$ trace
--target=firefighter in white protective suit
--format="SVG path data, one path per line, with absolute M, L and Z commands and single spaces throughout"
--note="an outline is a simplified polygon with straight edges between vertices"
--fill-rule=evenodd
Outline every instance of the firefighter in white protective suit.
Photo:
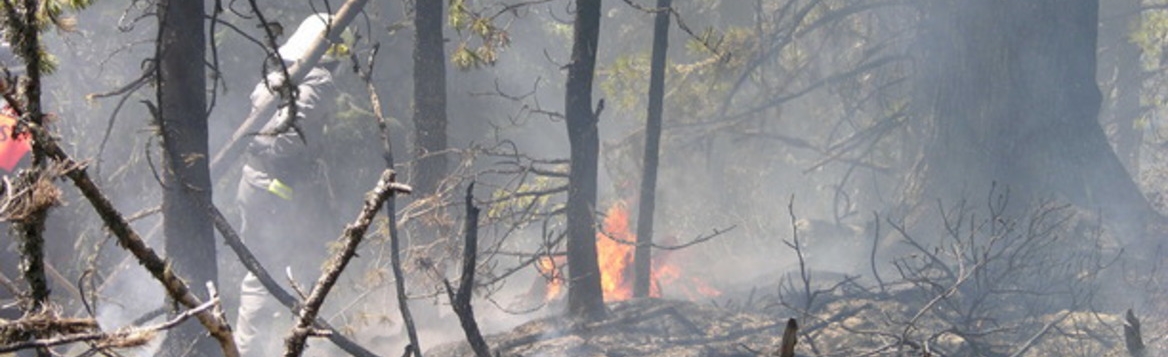
M 296 109 L 293 113 L 287 105 L 280 108 L 249 143 L 236 199 L 241 212 L 243 239 L 267 270 L 282 283 L 288 279 L 281 279 L 288 270 L 300 286 L 309 289 L 320 272 L 320 267 L 327 255 L 327 244 L 339 231 L 340 227 L 319 218 L 327 216 L 322 194 L 321 163 L 317 160 L 322 148 L 323 127 L 333 115 L 337 91 L 333 83 L 332 71 L 338 66 L 338 51 L 347 51 L 340 39 L 334 39 L 330 49 L 297 85 Z M 272 297 L 253 274 L 247 273 L 242 282 L 235 334 L 242 357 L 276 356 L 280 351 L 282 337 L 291 328 L 292 314 Z M 307 55 L 315 39 L 328 31 L 331 25 L 331 16 L 327 14 L 313 14 L 303 21 L 279 49 L 280 58 L 289 66 Z M 283 72 L 280 65 L 268 66 L 271 71 L 266 82 L 259 83 L 251 95 L 254 113 L 257 104 L 266 97 L 277 95 L 273 90 L 282 80 Z

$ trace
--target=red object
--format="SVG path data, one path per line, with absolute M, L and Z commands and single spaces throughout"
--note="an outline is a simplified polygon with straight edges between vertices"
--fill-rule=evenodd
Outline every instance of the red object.
M 18 137 L 13 137 L 13 130 L 17 122 L 15 118 L 5 113 L 0 113 L 0 168 L 8 172 L 12 172 L 20 161 L 31 149 L 31 143 L 27 133 L 23 133 Z

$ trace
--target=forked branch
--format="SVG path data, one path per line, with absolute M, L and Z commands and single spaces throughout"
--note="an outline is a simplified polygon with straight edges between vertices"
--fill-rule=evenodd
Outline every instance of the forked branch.
M 374 189 L 366 194 L 364 205 L 362 210 L 355 221 L 347 226 L 341 238 L 344 247 L 329 260 L 325 273 L 318 279 L 306 301 L 304 308 L 297 313 L 298 318 L 295 326 L 285 342 L 286 350 L 284 356 L 289 357 L 300 356 L 303 352 L 307 339 L 314 331 L 311 326 L 330 291 L 347 265 L 356 254 L 356 249 L 363 240 L 366 232 L 374 217 L 386 201 L 392 198 L 395 193 L 409 193 L 413 190 L 409 186 L 395 182 L 396 174 L 392 169 L 386 169 Z

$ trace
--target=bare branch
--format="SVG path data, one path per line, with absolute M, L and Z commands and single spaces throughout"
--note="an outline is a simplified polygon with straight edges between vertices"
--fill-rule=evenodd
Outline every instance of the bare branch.
M 60 162 L 68 168 L 64 173 L 88 200 L 106 225 L 118 240 L 119 245 L 132 253 L 138 260 L 166 290 L 169 296 L 182 305 L 192 309 L 203 304 L 190 290 L 186 283 L 171 270 L 168 263 L 146 244 L 125 218 L 91 179 L 86 170 L 85 165 L 75 162 L 59 147 L 55 139 L 42 127 L 30 124 L 29 129 L 35 141 L 41 143 L 48 157 Z M 196 315 L 199 321 L 220 344 L 226 357 L 238 357 L 238 351 L 230 328 L 227 323 L 208 312 L 204 311 Z
M 204 209 L 208 211 L 217 230 L 247 270 L 257 277 L 261 284 L 276 300 L 291 311 L 297 311 L 301 307 L 300 302 L 275 281 L 250 250 L 245 246 L 237 232 L 231 227 L 228 221 L 216 207 L 208 202 L 201 202 Z M 315 320 L 315 328 L 329 332 L 326 337 L 333 343 L 343 350 L 351 355 L 359 357 L 373 357 L 377 355 L 361 346 L 342 334 L 322 319 Z
M 365 232 L 384 203 L 398 193 L 409 193 L 413 190 L 408 186 L 395 182 L 396 173 L 391 169 L 386 169 L 374 189 L 367 193 L 363 208 L 355 221 L 347 226 L 341 238 L 344 244 L 343 248 L 333 256 L 326 265 L 327 269 L 314 286 L 305 304 L 304 308 L 297 312 L 298 320 L 296 325 L 286 339 L 286 350 L 284 356 L 289 357 L 301 356 L 307 339 L 312 331 L 311 324 L 315 319 L 328 294 L 351 259 L 355 256 L 357 248 L 363 239 Z

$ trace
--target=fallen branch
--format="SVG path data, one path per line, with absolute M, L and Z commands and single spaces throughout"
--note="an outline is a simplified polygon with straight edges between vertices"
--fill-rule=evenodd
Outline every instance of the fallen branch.
M 409 186 L 395 182 L 396 174 L 392 169 L 386 169 L 374 189 L 366 194 L 364 206 L 357 219 L 346 227 L 341 238 L 344 244 L 343 248 L 332 257 L 326 266 L 326 270 L 314 286 L 302 310 L 298 311 L 298 321 L 285 342 L 286 350 L 284 356 L 289 357 L 301 356 L 305 347 L 306 340 L 313 331 L 310 325 L 316 317 L 328 294 L 347 265 L 356 254 L 356 249 L 363 240 L 365 233 L 376 214 L 387 200 L 391 199 L 397 192 L 409 193 L 413 190 Z
M 96 342 L 96 348 L 124 348 L 140 346 L 149 342 L 157 332 L 169 329 L 196 315 L 207 311 L 218 305 L 219 300 L 215 298 L 193 309 L 185 311 L 166 322 L 156 325 L 138 328 L 128 328 L 113 332 L 97 332 L 72 334 L 46 339 L 31 340 L 0 346 L 0 353 L 5 353 L 34 348 L 44 348 L 80 342 Z
M 66 335 L 91 331 L 99 328 L 97 322 L 90 318 L 62 318 L 50 311 L 25 316 L 13 321 L 0 320 L 0 342 L 7 343 L 16 343 L 12 336 L 22 336 L 38 334 L 43 334 L 47 335 L 56 334 Z

